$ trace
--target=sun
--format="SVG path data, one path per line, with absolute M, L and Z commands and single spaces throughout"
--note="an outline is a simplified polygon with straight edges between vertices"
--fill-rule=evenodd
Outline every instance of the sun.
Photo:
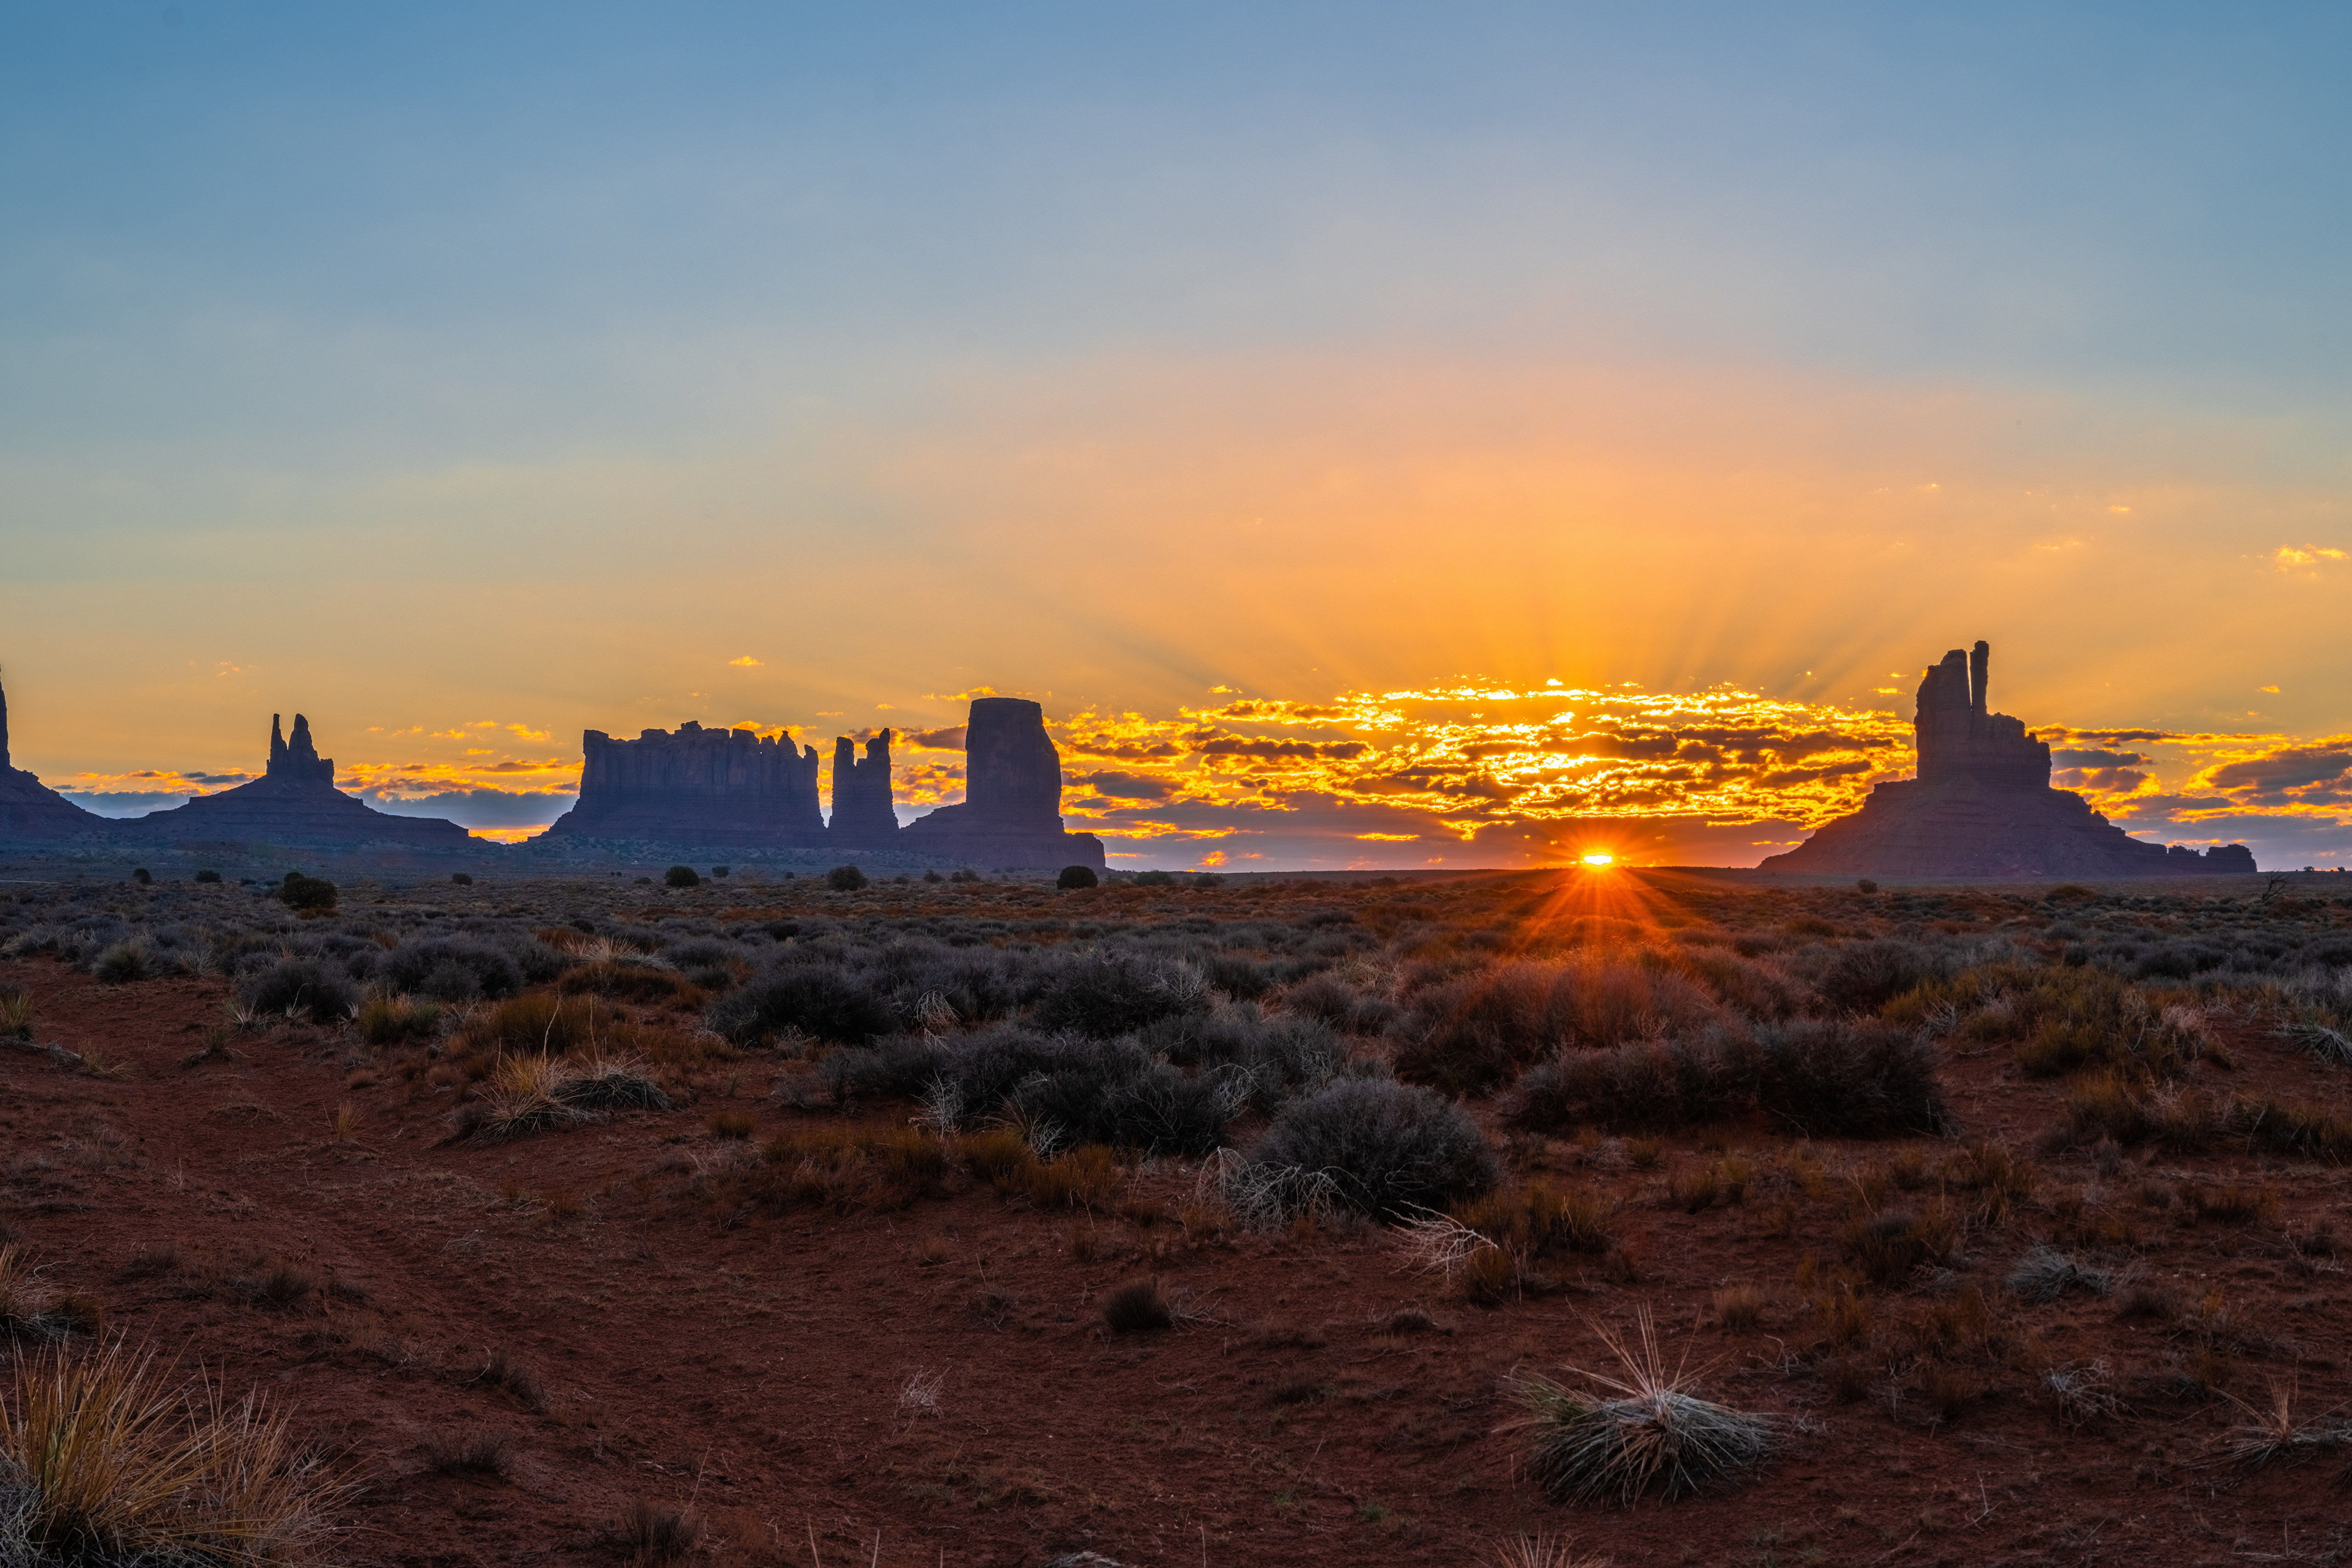
M 1615 865 L 1616 858 L 1612 853 L 1603 850 L 1593 850 L 1581 856 L 1581 864 L 1589 868 L 1604 868 Z

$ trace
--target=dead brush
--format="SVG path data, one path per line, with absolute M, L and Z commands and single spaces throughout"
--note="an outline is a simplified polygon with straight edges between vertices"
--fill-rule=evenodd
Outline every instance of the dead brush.
M 0 982 L 0 1038 L 30 1039 L 33 1036 L 33 1009 L 30 996 L 15 984 Z
M 1596 1334 L 1619 1364 L 1615 1373 L 1570 1368 L 1598 1396 L 1529 1373 L 1511 1378 L 1508 1389 L 1527 1414 L 1506 1428 L 1524 1433 L 1528 1446 L 1522 1467 L 1556 1503 L 1630 1506 L 1649 1493 L 1671 1500 L 1743 1477 L 1772 1453 L 1784 1423 L 1777 1415 L 1735 1410 L 1691 1392 L 1698 1373 L 1664 1369 L 1651 1312 L 1644 1307 L 1638 1315 L 1635 1344 L 1615 1330 L 1595 1324 Z
M 1448 1211 L 1454 1220 L 1497 1244 L 1524 1256 L 1538 1258 L 1563 1253 L 1606 1254 L 1615 1244 L 1621 1226 L 1619 1206 L 1595 1186 L 1577 1185 L 1560 1189 L 1538 1182 L 1457 1203 Z
M 1489 1568 L 1610 1568 L 1611 1558 L 1575 1553 L 1572 1540 L 1557 1540 L 1539 1534 L 1512 1538 L 1491 1548 L 1485 1561 Z
M 1965 1236 L 1965 1225 L 1956 1205 L 1939 1197 L 1913 1209 L 1895 1208 L 1851 1219 L 1841 1237 L 1847 1258 L 1866 1280 L 1886 1289 L 1907 1284 L 1918 1271 L 1945 1266 L 1958 1250 Z
M 639 1498 L 612 1525 L 613 1539 L 634 1564 L 651 1565 L 675 1563 L 694 1552 L 701 1543 L 705 1531 L 702 1521 L 688 1509 L 662 1506 Z
M 427 1468 L 436 1473 L 488 1478 L 502 1482 L 511 1480 L 517 1461 L 512 1439 L 506 1435 L 488 1428 L 473 1427 L 452 1432 L 436 1431 L 428 1434 L 423 1445 L 423 1457 Z
M 2223 1395 L 2245 1416 L 2226 1438 L 2220 1456 L 2223 1460 L 2250 1469 L 2352 1449 L 2352 1422 L 2338 1417 L 2340 1406 L 2316 1420 L 2298 1421 L 2294 1412 L 2294 1390 L 2291 1384 L 2273 1384 L 2267 1407 L 2259 1407 L 2225 1392 Z
M 756 1160 L 747 1153 L 696 1178 L 702 1200 L 727 1212 L 733 1225 L 758 1214 L 775 1217 L 810 1207 L 829 1207 L 840 1212 L 888 1212 L 906 1208 L 942 1189 L 950 1156 L 940 1141 L 910 1126 L 892 1129 L 827 1128 L 785 1131 L 772 1139 Z M 719 1146 L 740 1151 L 740 1142 Z
M 31 1562 L 294 1564 L 321 1562 L 334 1529 L 331 1517 L 354 1489 L 302 1453 L 257 1393 L 233 1403 L 206 1380 L 183 1383 L 148 1352 L 133 1352 L 119 1342 L 85 1356 L 49 1355 L 16 1365 L 13 1397 L 0 1405 L 0 1467 L 8 1476 L 9 1529 L 25 1544 Z
M 2113 1274 L 2087 1264 L 2054 1247 L 2041 1244 L 2027 1250 L 2003 1281 L 2008 1289 L 2028 1300 L 2042 1303 L 2055 1302 L 2072 1289 L 2083 1289 L 2103 1297 L 2113 1289 Z
M 2062 1422 L 2073 1428 L 2092 1426 L 2125 1413 L 2126 1407 L 2113 1388 L 2113 1375 L 2106 1363 L 2101 1359 L 2083 1365 L 2063 1364 L 2046 1368 L 2042 1376 L 2042 1383 L 2055 1403 Z

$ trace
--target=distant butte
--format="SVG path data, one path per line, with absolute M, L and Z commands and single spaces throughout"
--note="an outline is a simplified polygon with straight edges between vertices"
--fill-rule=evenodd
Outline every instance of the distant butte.
M 183 806 L 116 824 L 120 836 L 131 842 L 250 844 L 319 848 L 356 847 L 378 843 L 425 847 L 456 847 L 474 843 L 465 829 L 449 820 L 387 815 L 335 788 L 332 761 L 318 755 L 306 717 L 297 713 L 290 742 L 281 734 L 278 716 L 273 715 L 269 758 L 264 776 L 217 794 L 194 797 Z
M 551 837 L 637 840 L 712 847 L 825 847 L 828 838 L 818 791 L 819 753 L 785 737 L 761 737 L 749 729 L 712 730 L 688 720 L 675 732 L 647 728 L 635 740 L 616 740 L 598 730 L 583 733 L 583 768 L 579 800 L 548 831 Z
M 1102 842 L 1093 835 L 1066 832 L 1059 811 L 1062 779 L 1058 752 L 1046 733 L 1041 706 L 1032 700 L 991 697 L 972 700 L 966 728 L 966 800 L 961 804 L 940 807 L 908 824 L 898 837 L 899 848 L 976 866 L 1012 868 L 1055 868 L 1081 864 L 1099 871 L 1107 865 Z
M 2095 811 L 2080 795 L 2050 787 L 2051 749 L 2026 731 L 2021 720 L 1988 710 L 1990 646 L 1980 639 L 1969 654 L 1955 649 L 1927 671 L 1917 694 L 1915 721 L 1918 770 L 1915 779 L 1879 784 L 1858 814 L 1829 823 L 1797 849 L 1764 860 L 1759 869 L 1805 874 L 2018 879 L 2098 878 L 2254 872 L 2252 852 L 2242 843 L 2217 847 L 2201 853 L 2180 845 L 2168 847 L 2132 838 Z
M 0 844 L 47 843 L 109 834 L 113 826 L 110 821 L 82 808 L 41 784 L 36 775 L 11 766 L 5 691 L 0 688 Z

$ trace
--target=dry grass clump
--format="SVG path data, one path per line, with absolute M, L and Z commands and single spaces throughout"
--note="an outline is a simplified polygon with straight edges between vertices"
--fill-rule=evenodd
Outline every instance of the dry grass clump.
M 1646 1308 L 1639 1313 L 1636 1345 L 1612 1329 L 1596 1330 L 1619 1364 L 1619 1373 L 1570 1369 L 1603 1394 L 1598 1398 L 1531 1373 L 1514 1379 L 1513 1393 L 1528 1414 L 1511 1426 L 1528 1435 L 1527 1471 L 1555 1502 L 1629 1506 L 1651 1492 L 1670 1500 L 1746 1475 L 1772 1452 L 1782 1423 L 1778 1416 L 1733 1409 L 1692 1393 L 1693 1373 L 1664 1369 L 1652 1316 Z
M 1729 1331 L 1748 1331 L 1759 1327 L 1768 1300 L 1764 1293 L 1755 1287 L 1743 1285 L 1724 1288 L 1713 1292 L 1712 1305 L 1718 1325 Z
M 422 1448 L 426 1468 L 436 1473 L 488 1478 L 503 1482 L 512 1479 L 516 1460 L 513 1442 L 508 1435 L 486 1428 L 473 1427 L 453 1432 L 437 1431 L 428 1434 Z
M 804 1208 L 829 1207 L 840 1212 L 893 1212 L 940 1193 L 949 1169 L 950 1147 L 910 1126 L 888 1129 L 834 1127 L 783 1131 L 772 1138 L 756 1159 L 731 1140 L 720 1146 L 729 1152 L 718 1168 L 698 1173 L 692 1186 L 706 1204 L 723 1211 L 729 1224 L 740 1224 L 756 1215 L 775 1218 Z
M 1082 1145 L 1045 1160 L 1015 1131 L 1001 1129 L 968 1135 L 957 1144 L 974 1173 L 1002 1191 L 1027 1198 L 1042 1208 L 1077 1207 L 1090 1209 L 1109 1202 L 1118 1184 L 1115 1152 L 1103 1145 Z
M 0 983 L 0 1038 L 31 1039 L 33 1032 L 32 1023 L 33 1012 L 31 999 L 21 988 L 10 983 Z
M 2084 1365 L 2059 1365 L 2045 1369 L 2041 1379 L 2043 1386 L 2055 1401 L 2061 1419 L 2069 1426 L 2080 1427 L 2095 1424 L 2123 1413 L 2126 1407 L 2113 1390 L 2113 1375 L 2105 1361 L 2095 1361 Z
M 2315 1421 L 2297 1421 L 2294 1412 L 2294 1391 L 2291 1386 L 2273 1386 L 2268 1407 L 2258 1407 L 2226 1394 L 2246 1418 L 2230 1433 L 2223 1452 L 2229 1460 L 2251 1469 L 2352 1448 L 2352 1422 L 2340 1418 L 2335 1411 Z
M 1156 1278 L 1134 1281 L 1112 1292 L 1105 1300 L 1101 1313 L 1105 1324 L 1114 1334 L 1166 1331 L 1173 1326 L 1175 1315 Z
M 331 1531 L 330 1515 L 351 1489 L 298 1451 L 282 1419 L 272 1415 L 257 1393 L 232 1405 L 208 1383 L 180 1384 L 147 1352 L 134 1352 L 118 1343 L 85 1357 L 56 1355 L 20 1364 L 0 1426 L 0 1514 L 16 1541 L 5 1543 L 8 1561 L 293 1565 L 321 1561 Z
M 2085 1263 L 2053 1247 L 2038 1245 L 2028 1249 L 2003 1281 L 2008 1289 L 2030 1300 L 2044 1303 L 2055 1302 L 2072 1289 L 2081 1289 L 2104 1297 L 2113 1289 L 2113 1274 Z
M 1939 1197 L 1915 1208 L 1896 1207 L 1853 1218 L 1841 1237 L 1848 1259 L 1868 1282 L 1883 1288 L 1898 1288 L 1909 1282 L 1917 1272 L 1945 1266 L 1957 1251 L 1966 1230 L 1956 1205 Z
M 639 1498 L 611 1526 L 614 1541 L 634 1563 L 644 1565 L 673 1563 L 686 1557 L 700 1545 L 705 1532 L 703 1521 L 688 1509 L 657 1505 Z
M 1516 1537 L 1494 1546 L 1486 1560 L 1492 1568 L 1609 1568 L 1611 1559 L 1574 1552 L 1572 1540 L 1557 1540 L 1540 1534 Z
M 371 995 L 362 1005 L 355 1022 L 360 1036 L 368 1044 L 378 1047 L 397 1045 L 412 1038 L 430 1038 L 438 1033 L 443 1013 L 438 1003 L 409 996 L 379 994 Z
M 643 1063 L 632 1058 L 598 1057 L 577 1060 L 535 1053 L 500 1058 L 484 1085 L 481 1098 L 458 1109 L 451 1140 L 493 1142 L 578 1125 L 618 1109 L 668 1110 L 672 1103 Z

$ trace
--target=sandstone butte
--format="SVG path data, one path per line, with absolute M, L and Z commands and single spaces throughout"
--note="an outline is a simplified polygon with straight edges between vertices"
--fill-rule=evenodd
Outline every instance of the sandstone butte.
M 889 730 L 866 742 L 862 758 L 852 738 L 837 737 L 833 758 L 833 812 L 829 824 L 819 810 L 817 750 L 744 730 L 709 730 L 689 720 L 674 731 L 646 729 L 635 740 L 615 740 L 601 731 L 583 733 L 583 770 L 579 802 L 549 829 L 551 837 L 699 845 L 820 848 L 841 852 L 894 851 L 991 868 L 1057 868 L 1077 863 L 1102 869 L 1106 858 L 1099 838 L 1066 831 L 1059 811 L 1062 780 L 1058 752 L 1046 733 L 1041 705 L 1019 699 L 983 698 L 972 701 L 966 728 L 966 800 L 899 826 L 893 805 Z
M 291 742 L 281 735 L 278 715 L 273 715 L 269 760 L 263 776 L 214 795 L 197 796 L 179 807 L 113 824 L 117 838 L 129 843 L 186 844 L 253 844 L 310 848 L 356 847 L 376 844 L 443 848 L 470 847 L 474 842 L 464 827 L 445 819 L 395 816 L 380 812 L 334 786 L 333 762 L 318 755 L 305 715 L 295 715 Z
M 41 784 L 36 775 L 11 766 L 5 688 L 0 689 L 0 843 L 28 842 L 47 843 L 107 834 L 113 826 L 107 819 L 83 809 Z
M 1988 710 L 1989 645 L 1980 639 L 1968 654 L 1955 648 L 1927 670 L 1917 692 L 1915 724 L 1918 765 L 1916 778 L 1876 784 L 1860 813 L 1829 823 L 1798 848 L 1764 860 L 1759 869 L 1805 874 L 2039 879 L 2254 872 L 2255 861 L 2243 843 L 2214 847 L 2204 852 L 2136 840 L 2093 809 L 2081 795 L 2051 787 L 2052 751 L 2017 719 Z

